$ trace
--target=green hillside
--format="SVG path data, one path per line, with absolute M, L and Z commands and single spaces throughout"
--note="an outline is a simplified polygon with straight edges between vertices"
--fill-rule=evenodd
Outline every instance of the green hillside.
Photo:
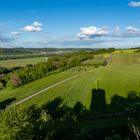
M 126 96 L 128 92 L 133 91 L 135 91 L 140 92 L 140 75 L 139 73 L 140 65 L 132 65 L 134 66 L 128 65 L 120 65 L 116 66 L 111 66 L 96 68 L 98 69 L 93 68 L 93 70 L 84 74 L 79 77 L 75 79 L 70 80 L 49 90 L 37 96 L 26 102 L 24 103 L 27 104 L 35 104 L 39 105 L 43 104 L 49 100 L 51 100 L 56 97 L 59 96 L 65 99 L 64 101 L 68 103 L 68 105 L 74 105 L 77 101 L 81 101 L 82 103 L 88 107 L 89 107 L 91 100 L 91 90 L 97 87 L 97 82 L 98 80 L 100 84 L 100 88 L 105 90 L 106 92 L 106 99 L 109 104 L 109 102 L 111 97 L 116 94 L 123 96 Z
M 109 102 L 111 97 L 116 94 L 123 96 L 126 96 L 128 92 L 133 91 L 140 92 L 140 73 L 139 75 L 140 66 L 139 62 L 140 58 L 138 54 L 113 54 L 108 55 L 105 55 L 95 56 L 95 58 L 91 60 L 88 60 L 83 63 L 81 67 L 72 68 L 72 69 L 59 73 L 51 75 L 41 79 L 22 86 L 15 89 L 9 89 L 7 88 L 0 91 L 0 97 L 1 95 L 0 101 L 3 101 L 10 98 L 14 98 L 15 99 L 13 103 L 21 100 L 47 87 L 67 78 L 77 74 L 82 73 L 80 76 L 76 77 L 58 85 L 25 102 L 24 103 L 24 104 L 31 105 L 41 105 L 52 99 L 59 96 L 63 98 L 64 98 L 65 103 L 66 103 L 71 106 L 73 106 L 77 101 L 81 101 L 88 108 L 89 108 L 91 100 L 91 95 L 92 89 L 96 88 L 97 86 L 97 81 L 99 81 L 99 84 L 100 88 L 105 90 L 106 92 L 106 99 L 108 104 Z M 93 64 L 101 62 L 105 60 L 105 59 L 109 61 L 109 65 L 105 66 L 98 66 L 100 67 L 96 68 L 93 66 L 88 66 L 91 65 L 93 60 Z

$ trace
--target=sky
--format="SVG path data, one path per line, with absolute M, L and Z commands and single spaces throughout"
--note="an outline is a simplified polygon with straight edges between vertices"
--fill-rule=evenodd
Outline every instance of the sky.
M 0 0 L 0 47 L 5 47 L 9 48 L 16 47 L 24 47 L 28 48 L 32 47 L 39 48 L 43 47 L 44 48 L 108 48 L 112 47 L 121 48 L 125 48 L 140 47 L 140 0 L 76 0 Z

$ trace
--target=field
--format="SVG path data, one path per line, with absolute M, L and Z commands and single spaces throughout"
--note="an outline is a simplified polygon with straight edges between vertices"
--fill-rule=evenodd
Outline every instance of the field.
M 40 62 L 44 62 L 47 61 L 47 58 L 43 57 L 39 57 L 37 58 L 33 58 L 19 59 L 5 60 L 0 60 L 0 67 L 4 67 L 9 68 L 13 67 L 24 66 L 28 64 L 36 64 Z
M 126 96 L 128 92 L 133 91 L 135 91 L 140 92 L 140 77 L 139 73 L 140 65 L 134 65 L 133 67 L 130 65 L 122 66 L 124 65 L 120 65 L 118 66 L 114 66 L 102 67 L 95 69 L 94 67 L 92 71 L 87 72 L 73 80 L 70 80 L 45 92 L 37 96 L 26 102 L 24 103 L 29 105 L 34 104 L 42 105 L 43 104 L 49 100 L 51 100 L 56 97 L 59 96 L 65 99 L 64 101 L 69 105 L 71 106 L 75 104 L 75 102 L 80 101 L 88 108 L 89 108 L 91 100 L 91 90 L 97 87 L 97 82 L 98 80 L 100 84 L 100 88 L 105 90 L 106 92 L 106 99 L 109 104 L 109 102 L 111 97 L 116 94 L 123 96 Z
M 120 50 L 116 50 L 112 53 L 114 54 L 127 53 L 128 54 L 133 53 L 138 49 L 123 49 L 125 50 L 122 49 Z
M 36 92 L 51 85 L 56 83 L 67 78 L 78 74 L 81 73 L 85 72 L 85 68 L 79 67 L 75 68 L 73 68 L 70 70 L 65 71 L 60 73 L 54 74 L 38 80 L 25 85 L 15 89 L 12 89 L 6 88 L 0 91 L 0 101 L 2 101 L 6 100 L 10 98 L 15 98 L 16 100 L 14 101 L 18 101 L 30 95 L 31 95 Z M 87 70 L 93 69 L 91 68 L 93 67 L 88 67 L 88 68 Z
M 10 98 L 15 98 L 15 101 L 13 103 L 18 101 L 43 89 L 60 81 L 77 74 L 81 73 L 81 75 L 73 79 L 71 79 L 46 91 L 37 96 L 36 96 L 29 100 L 23 103 L 27 105 L 31 105 L 35 104 L 39 106 L 54 98 L 59 96 L 63 98 L 65 103 L 66 103 L 71 106 L 72 106 L 78 101 L 79 101 L 83 104 L 88 108 L 89 108 L 91 100 L 91 95 L 92 89 L 93 89 L 97 88 L 97 81 L 99 81 L 99 86 L 100 88 L 105 90 L 106 94 L 106 102 L 109 103 L 112 96 L 116 94 L 123 96 L 126 96 L 128 92 L 133 91 L 140 92 L 140 76 L 139 71 L 140 69 L 139 56 L 134 54 L 120 55 L 121 54 L 115 55 L 117 54 L 113 55 L 109 55 L 107 56 L 105 55 L 99 56 L 95 59 L 100 60 L 106 58 L 111 62 L 108 66 L 103 67 L 103 66 L 97 67 L 99 68 L 94 68 L 94 66 L 83 66 L 75 68 L 73 68 L 64 72 L 58 73 L 41 79 L 20 87 L 12 90 L 10 89 L 5 89 L 0 91 L 0 95 L 1 97 L 0 101 L 3 101 Z M 92 59 L 90 62 L 85 62 L 91 64 Z M 93 63 L 95 63 L 95 61 L 93 58 Z

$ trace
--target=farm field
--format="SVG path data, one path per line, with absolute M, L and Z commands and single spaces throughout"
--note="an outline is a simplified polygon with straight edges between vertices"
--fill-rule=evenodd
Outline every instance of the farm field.
M 28 64 L 36 64 L 40 62 L 44 62 L 47 61 L 47 58 L 43 57 L 40 57 L 36 58 L 32 58 L 18 59 L 4 60 L 0 60 L 0 67 L 12 68 L 13 67 L 26 66 Z

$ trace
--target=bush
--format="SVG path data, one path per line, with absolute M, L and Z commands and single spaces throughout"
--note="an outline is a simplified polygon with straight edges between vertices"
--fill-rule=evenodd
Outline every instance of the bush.
M 93 58 L 93 54 L 88 53 L 80 54 L 82 53 L 78 53 L 74 54 L 70 54 L 65 56 L 51 58 L 46 62 L 39 63 L 34 65 L 28 65 L 22 68 L 17 69 L 7 76 L 9 77 L 8 81 L 8 85 L 7 83 L 5 84 L 9 86 L 10 87 L 15 88 L 33 81 L 44 77 L 49 75 L 50 74 L 60 71 L 63 71 L 72 67 L 78 66 L 81 62 L 88 59 L 92 59 Z
M 1 82 L 3 81 L 0 81 L 0 88 L 1 90 L 4 86 L 5 85 Z
M 10 80 L 8 84 L 10 87 L 15 88 L 21 86 L 23 83 L 21 77 L 16 73 L 15 73 L 11 75 Z
M 107 60 L 104 60 L 102 65 L 105 66 L 109 65 L 108 64 Z
M 0 113 L 0 139 L 3 140 L 3 139 L 8 140 L 26 140 L 24 139 L 28 140 L 32 138 L 31 130 L 33 126 L 32 119 L 32 112 L 30 108 L 24 106 L 20 107 L 18 106 L 16 107 L 12 107 L 5 110 Z

